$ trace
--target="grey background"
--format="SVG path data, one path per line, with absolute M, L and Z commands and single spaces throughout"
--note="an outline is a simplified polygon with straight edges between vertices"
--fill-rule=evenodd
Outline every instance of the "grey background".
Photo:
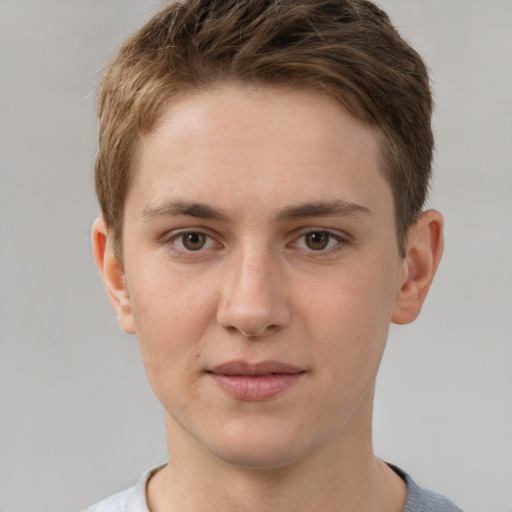
M 55 0 L 0 0 L 0 511 L 6 512 L 74 511 L 134 482 L 142 471 L 166 458 L 162 413 L 145 380 L 135 338 L 124 335 L 118 329 L 92 260 L 88 233 L 97 210 L 93 194 L 92 171 L 95 149 L 94 87 L 99 70 L 122 40 L 153 13 L 160 3 L 148 0 L 90 0 L 86 2 Z M 437 103 L 434 125 L 437 137 L 436 178 L 430 203 L 446 215 L 446 252 L 421 319 L 409 327 L 393 327 L 378 384 L 375 420 L 375 448 L 381 457 L 407 469 L 419 483 L 446 494 L 468 511 L 512 511 L 512 200 L 512 0 L 382 0 L 397 26 L 422 54 L 431 68 Z

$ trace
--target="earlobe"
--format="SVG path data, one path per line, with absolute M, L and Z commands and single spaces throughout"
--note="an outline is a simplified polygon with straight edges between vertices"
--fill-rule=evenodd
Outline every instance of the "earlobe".
M 133 314 L 130 297 L 127 288 L 125 279 L 123 266 L 117 257 L 114 250 L 113 243 L 107 227 L 103 218 L 99 218 L 94 221 L 92 232 L 92 242 L 94 258 L 96 265 L 101 276 L 112 306 L 117 316 L 121 329 L 127 333 L 131 334 L 135 334 L 135 327 L 133 319 Z
M 429 210 L 422 213 L 415 225 L 410 228 L 408 239 L 406 256 L 404 260 L 401 275 L 401 282 L 392 316 L 392 322 L 399 324 L 411 323 L 419 314 L 439 264 L 443 250 L 443 218 L 437 210 Z

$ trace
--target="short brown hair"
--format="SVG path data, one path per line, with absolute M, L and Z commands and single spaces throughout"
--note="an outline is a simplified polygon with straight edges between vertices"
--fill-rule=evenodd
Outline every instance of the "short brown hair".
M 134 157 L 140 137 L 153 129 L 166 101 L 186 92 L 204 90 L 224 82 L 268 86 L 308 87 L 323 91 L 337 100 L 354 116 L 366 124 L 378 126 L 383 134 L 380 157 L 384 174 L 393 191 L 397 238 L 403 256 L 408 229 L 416 220 L 425 202 L 430 178 L 433 144 L 431 125 L 432 99 L 426 67 L 417 52 L 402 39 L 385 13 L 372 2 L 364 0 L 183 0 L 168 4 L 143 27 L 125 42 L 104 72 L 99 87 L 98 107 L 99 125 L 99 148 L 95 170 L 96 190 L 103 216 L 120 254 L 124 203 L 130 184 Z

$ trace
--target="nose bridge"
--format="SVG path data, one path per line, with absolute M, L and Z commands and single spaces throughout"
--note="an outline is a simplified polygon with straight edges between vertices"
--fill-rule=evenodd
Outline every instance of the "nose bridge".
M 218 312 L 218 320 L 221 325 L 231 330 L 236 330 L 248 336 L 260 336 L 267 330 L 274 330 L 287 324 L 289 314 L 285 302 L 282 288 L 279 284 L 281 280 L 279 263 L 269 249 L 260 244 L 247 243 L 240 248 L 231 260 L 222 292 L 222 297 Z

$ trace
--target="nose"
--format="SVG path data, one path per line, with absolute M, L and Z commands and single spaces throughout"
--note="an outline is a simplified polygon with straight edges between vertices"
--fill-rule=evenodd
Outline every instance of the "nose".
M 285 298 L 284 278 L 277 265 L 270 256 L 261 251 L 247 251 L 235 261 L 231 261 L 222 288 L 222 295 L 217 312 L 217 320 L 220 325 L 231 332 L 237 332 L 249 337 L 261 337 L 277 331 L 287 325 L 290 319 L 290 310 L 288 302 Z

